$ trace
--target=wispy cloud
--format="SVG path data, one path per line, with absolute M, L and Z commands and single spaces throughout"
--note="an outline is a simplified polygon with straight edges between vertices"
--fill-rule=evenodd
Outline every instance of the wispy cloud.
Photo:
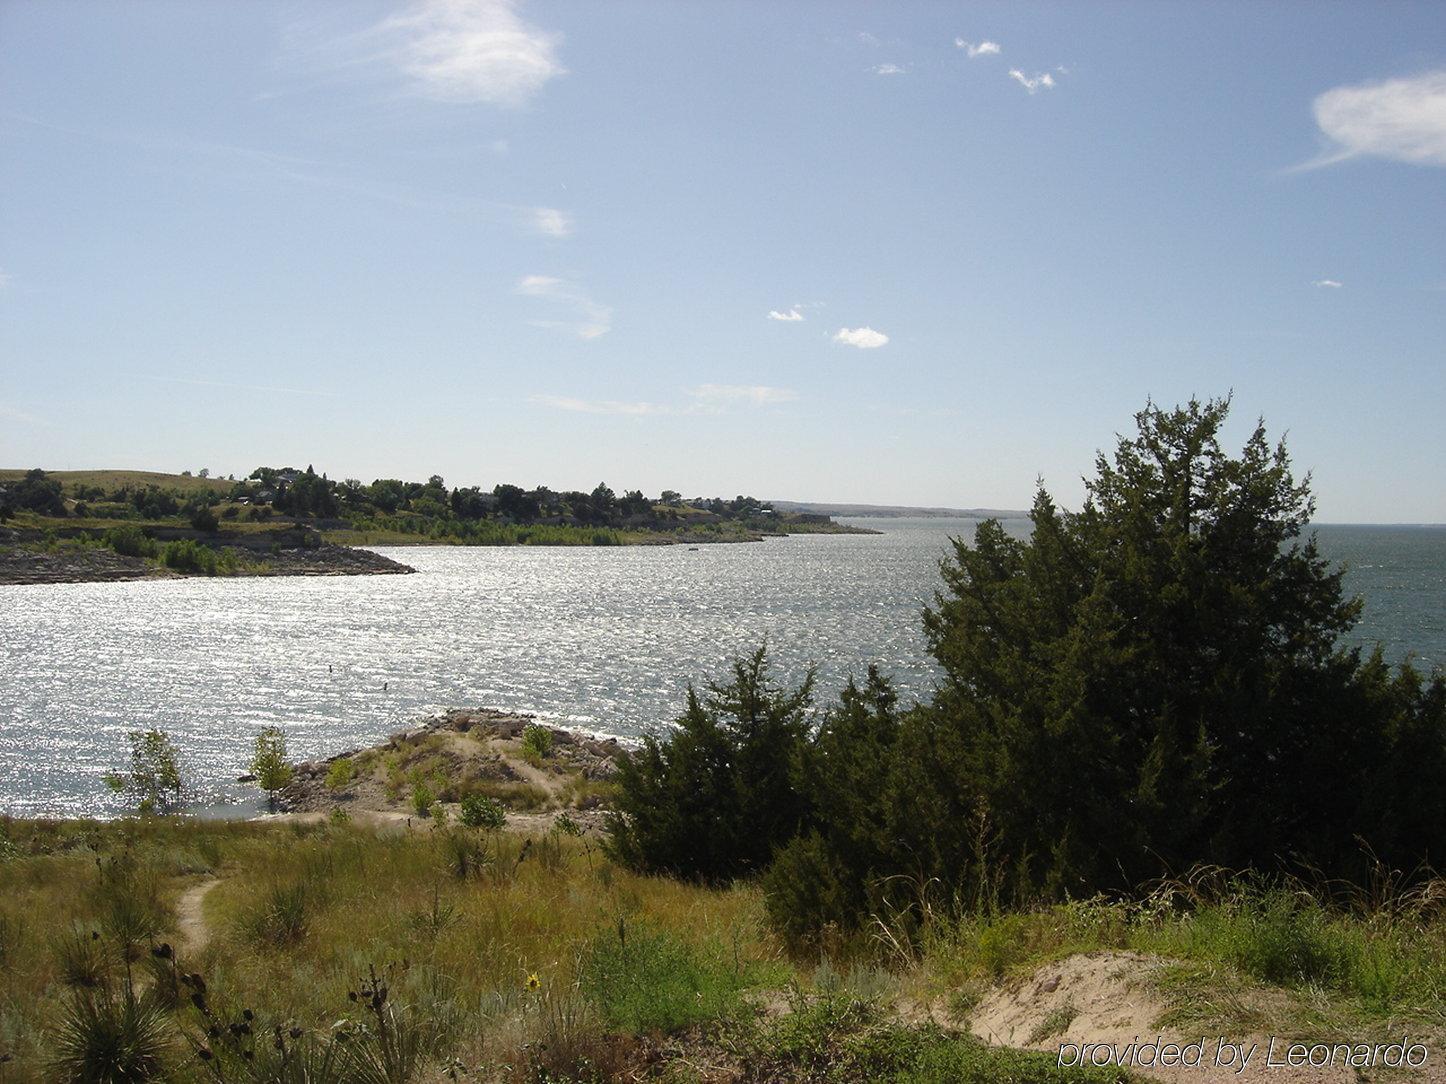
M 597 303 L 577 284 L 565 279 L 542 275 L 528 275 L 521 279 L 515 288 L 517 293 L 523 296 L 545 299 L 559 303 L 573 309 L 577 318 L 569 327 L 579 337 L 586 340 L 599 338 L 611 329 L 612 308 Z
M 1339 289 L 1343 286 L 1342 282 L 1331 279 L 1320 279 L 1313 282 L 1314 286 L 1320 288 Z
M 1446 166 L 1446 69 L 1419 76 L 1333 88 L 1319 95 L 1312 105 L 1318 129 L 1333 144 L 1325 153 L 1297 169 L 1310 169 L 1361 156 L 1372 156 L 1421 165 Z
M 956 38 L 954 42 L 956 48 L 963 49 L 971 60 L 983 56 L 1000 55 L 1001 47 L 998 43 L 986 40 L 980 42 L 976 45 L 962 38 Z
M 533 395 L 527 400 L 536 405 L 568 412 L 618 416 L 697 415 L 723 414 L 733 407 L 767 407 L 797 400 L 798 394 L 790 389 L 761 385 L 710 384 L 698 385 L 688 392 L 686 401 L 672 404 L 646 401 L 596 400 L 569 396 Z
M 556 55 L 558 36 L 535 28 L 520 17 L 516 0 L 417 0 L 405 10 L 378 23 L 365 38 L 378 43 L 376 56 L 394 65 L 409 78 L 415 91 L 434 100 L 463 103 L 482 103 L 511 107 L 522 106 L 550 80 L 567 72 Z
M 0 110 L 0 119 L 26 125 L 75 139 L 106 145 L 119 145 L 144 153 L 159 166 L 170 171 L 186 168 L 206 176 L 223 169 L 229 179 L 245 176 L 334 191 L 368 201 L 482 221 L 502 223 L 528 230 L 573 229 L 573 218 L 565 211 L 360 179 L 348 175 L 335 164 L 245 146 L 118 130 L 60 125 L 29 115 Z
M 0 402 L 0 419 L 17 424 L 43 426 L 48 426 L 52 424 L 47 420 Z
M 907 67 L 892 63 L 884 63 L 874 66 L 871 70 L 874 74 L 882 76 L 899 75 L 907 73 Z
M 532 210 L 533 224 L 538 231 L 548 236 L 560 238 L 570 236 L 574 228 L 574 224 L 572 216 L 565 212 L 554 208 L 544 207 L 539 207 Z
M 775 310 L 770 310 L 767 315 L 768 320 L 786 322 L 796 322 L 803 321 L 805 318 L 800 310 L 800 306 L 795 305 L 783 311 Z
M 13 279 L 4 269 L 0 269 L 0 290 L 4 290 L 6 288 L 12 283 Z
M 770 405 L 798 400 L 798 393 L 790 389 L 764 385 L 749 385 L 715 384 L 698 385 L 690 394 L 699 402 L 718 404 L 741 403 L 753 405 Z
M 868 326 L 853 329 L 842 328 L 833 335 L 832 341 L 862 349 L 872 349 L 881 347 L 889 342 L 889 336 Z
M 589 400 L 577 398 L 546 395 L 533 395 L 527 400 L 534 404 L 568 412 L 609 415 L 648 415 L 673 413 L 670 409 L 664 406 L 648 402 L 631 402 L 608 400 Z
M 1025 88 L 1028 93 L 1033 94 L 1042 89 L 1051 89 L 1056 86 L 1056 82 L 1051 73 L 1047 72 L 1040 73 L 1032 77 L 1026 76 L 1022 70 L 1015 68 L 1008 72 L 1009 77 Z

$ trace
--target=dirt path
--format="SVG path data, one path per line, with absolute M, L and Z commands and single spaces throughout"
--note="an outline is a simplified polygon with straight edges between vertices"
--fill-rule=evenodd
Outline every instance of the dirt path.
M 220 882 L 218 878 L 211 877 L 192 886 L 182 894 L 176 905 L 178 938 L 180 950 L 193 954 L 199 952 L 209 939 L 209 930 L 203 912 L 203 905 L 206 895 Z

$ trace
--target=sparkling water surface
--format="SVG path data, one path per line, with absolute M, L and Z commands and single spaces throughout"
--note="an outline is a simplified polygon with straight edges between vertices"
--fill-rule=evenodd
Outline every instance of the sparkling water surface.
M 937 562 L 952 535 L 971 536 L 974 520 L 854 520 L 882 535 L 796 536 L 753 544 L 575 549 L 420 547 L 378 550 L 419 570 L 412 576 L 208 579 L 0 587 L 0 810 L 16 814 L 113 814 L 121 810 L 101 778 L 126 760 L 125 731 L 154 725 L 169 731 L 183 752 L 188 776 L 209 803 L 247 803 L 255 790 L 235 785 L 260 726 L 283 725 L 298 759 L 375 742 L 429 710 L 449 705 L 479 705 L 534 712 L 564 724 L 626 737 L 674 718 L 688 680 L 720 675 L 732 657 L 766 640 L 780 679 L 797 680 L 815 664 L 821 701 L 873 661 L 895 677 L 906 696 L 927 696 L 935 673 L 923 645 L 919 613 L 938 585 Z M 1446 664 L 1446 528 L 1321 526 L 1317 532 L 1326 555 L 1349 563 L 1347 588 L 1367 598 L 1356 640 L 1381 644 L 1394 661 L 1413 651 L 1424 666 Z

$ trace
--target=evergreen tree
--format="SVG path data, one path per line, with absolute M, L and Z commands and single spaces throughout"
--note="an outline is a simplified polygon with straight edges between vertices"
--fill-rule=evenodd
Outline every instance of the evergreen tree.
M 618 813 L 610 823 L 609 851 L 620 861 L 632 868 L 718 882 L 761 870 L 798 829 L 803 813 L 802 799 L 791 777 L 798 754 L 809 730 L 807 718 L 814 680 L 811 672 L 797 689 L 783 689 L 769 680 L 766 650 L 761 649 L 733 663 L 733 680 L 726 684 L 708 683 L 702 695 L 690 685 L 685 710 L 668 737 L 647 736 L 641 749 L 622 760 L 618 777 Z
M 1284 444 L 1271 445 L 1259 423 L 1236 458 L 1218 440 L 1230 403 L 1216 400 L 1167 411 L 1151 406 L 1137 416 L 1137 434 L 1098 459 L 1082 510 L 1062 513 L 1042 488 L 1034 500 L 1029 538 L 1013 538 L 998 521 L 986 521 L 940 565 L 945 585 L 925 614 L 926 639 L 942 675 L 931 702 L 902 716 L 874 774 L 884 804 L 829 799 L 847 780 L 831 769 L 804 786 L 816 816 L 812 834 L 785 855 L 794 865 L 769 877 L 770 906 L 795 936 L 823 922 L 906 906 L 921 915 L 924 902 L 972 908 L 1121 889 L 1200 863 L 1269 870 L 1284 864 L 1357 879 L 1366 875 L 1364 845 L 1407 871 L 1446 852 L 1446 686 L 1339 644 L 1361 609 L 1305 532 L 1314 509 L 1307 484 L 1294 481 Z

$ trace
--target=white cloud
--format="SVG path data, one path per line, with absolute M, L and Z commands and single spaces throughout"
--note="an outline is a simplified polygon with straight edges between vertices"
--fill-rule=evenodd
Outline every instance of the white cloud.
M 1330 279 L 1321 279 L 1313 281 L 1313 285 L 1320 288 L 1326 288 L 1337 289 L 1341 288 L 1343 284 L 1339 281 Z
M 578 413 L 639 416 L 671 413 L 670 409 L 661 405 L 643 401 L 633 402 L 606 400 L 588 400 L 576 398 L 545 395 L 534 395 L 529 398 L 529 402 L 554 409 Z
M 528 275 L 521 279 L 515 289 L 519 295 L 551 300 L 570 307 L 576 312 L 576 320 L 569 326 L 578 337 L 588 340 L 600 337 L 611 330 L 612 308 L 597 303 L 579 286 L 567 280 L 545 275 Z
M 1307 166 L 1325 165 L 1358 156 L 1369 155 L 1416 164 L 1446 166 L 1446 69 L 1414 77 L 1334 88 L 1319 95 L 1313 103 L 1314 116 L 1321 132 L 1335 144 L 1334 149 Z
M 516 107 L 524 103 L 551 79 L 566 73 L 556 55 L 557 36 L 531 26 L 518 16 L 516 0 L 417 0 L 404 11 L 383 21 L 373 29 L 373 36 L 383 43 L 380 55 L 409 76 L 420 93 L 437 100 L 464 103 L 480 103 Z
M 1010 78 L 1017 82 L 1026 89 L 1028 93 L 1033 94 L 1040 89 L 1053 89 L 1057 83 L 1049 72 L 1041 73 L 1033 77 L 1028 77 L 1019 69 L 1011 69 L 1008 74 Z
M 871 69 L 874 74 L 884 76 L 905 74 L 908 68 L 892 63 L 884 63 L 875 66 Z
M 9 286 L 13 280 L 11 276 L 1 268 L 0 271 L 0 290 L 2 290 Z
M 872 33 L 865 31 L 861 31 L 857 33 L 857 38 L 860 43 L 871 46 L 876 46 L 880 44 L 880 40 Z
M 798 400 L 798 393 L 790 389 L 760 385 L 704 384 L 694 389 L 690 394 L 697 400 L 708 403 L 745 403 L 751 405 L 769 405 Z
M 806 318 L 799 310 L 799 306 L 795 305 L 784 311 L 770 310 L 766 316 L 770 320 L 786 322 L 795 322 L 802 321 Z
M 554 208 L 544 207 L 537 207 L 532 211 L 533 224 L 538 231 L 548 236 L 561 238 L 569 236 L 573 231 L 573 221 L 572 216 L 565 212 Z
M 1001 47 L 998 43 L 991 41 L 982 41 L 976 45 L 961 38 L 956 38 L 954 43 L 957 48 L 964 50 L 971 60 L 981 56 L 1000 55 Z
M 856 329 L 842 328 L 832 336 L 832 341 L 862 349 L 871 349 L 881 347 L 889 342 L 889 336 L 870 327 L 865 326 Z

